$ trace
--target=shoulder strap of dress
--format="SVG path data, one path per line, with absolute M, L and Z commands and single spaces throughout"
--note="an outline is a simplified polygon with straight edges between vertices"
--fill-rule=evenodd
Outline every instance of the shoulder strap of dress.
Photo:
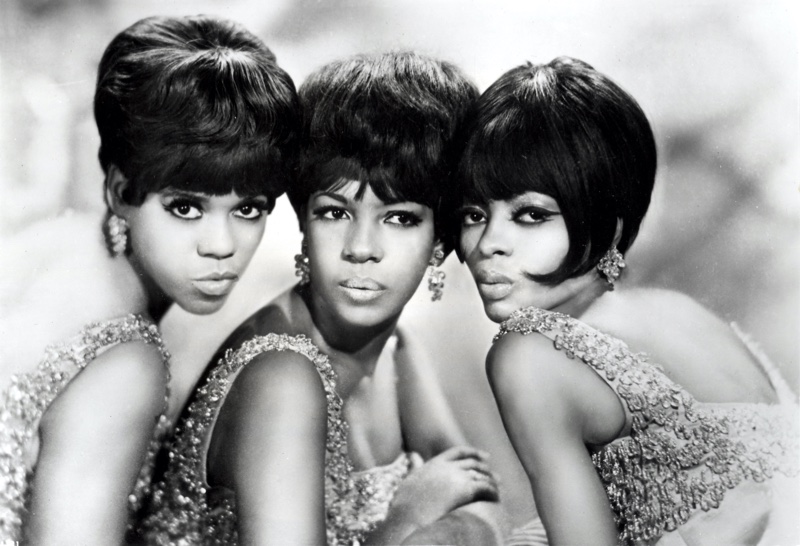
M 621 340 L 598 331 L 567 315 L 535 308 L 525 308 L 514 312 L 508 320 L 503 323 L 495 341 L 509 332 L 518 332 L 524 335 L 537 332 L 552 340 L 556 349 L 563 350 L 569 358 L 579 358 L 591 367 L 617 394 L 625 403 L 632 418 L 632 428 L 641 430 L 654 421 L 658 423 L 663 422 L 681 408 L 691 416 L 694 400 L 685 390 L 667 378 L 659 366 L 649 362 L 645 353 L 635 353 Z
M 778 400 L 782 403 L 796 403 L 797 399 L 777 366 L 767 355 L 756 341 L 748 334 L 743 331 L 736 322 L 731 322 L 730 327 L 744 345 L 767 376 L 778 396 Z

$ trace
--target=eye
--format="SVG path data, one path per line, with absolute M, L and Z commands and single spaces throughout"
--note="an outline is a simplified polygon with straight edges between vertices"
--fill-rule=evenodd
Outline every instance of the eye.
M 388 224 L 398 225 L 404 227 L 411 227 L 419 225 L 422 221 L 422 218 L 418 215 L 412 212 L 406 211 L 392 211 L 386 215 L 385 222 Z
M 254 204 L 245 204 L 236 209 L 233 216 L 248 220 L 257 220 L 261 218 L 264 213 L 264 207 Z
M 462 225 L 469 226 L 485 222 L 486 220 L 486 214 L 480 209 L 476 207 L 466 207 L 461 211 Z
M 166 205 L 165 209 L 173 215 L 181 219 L 190 220 L 199 219 L 202 215 L 202 211 L 197 204 L 187 201 L 175 201 Z
M 313 209 L 312 213 L 314 216 L 323 220 L 332 221 L 337 221 L 346 219 L 348 217 L 348 213 L 344 208 L 335 206 L 324 206 Z
M 539 224 L 548 221 L 550 217 L 558 213 L 536 207 L 524 207 L 514 212 L 513 217 L 514 221 L 521 224 L 530 224 L 528 225 Z

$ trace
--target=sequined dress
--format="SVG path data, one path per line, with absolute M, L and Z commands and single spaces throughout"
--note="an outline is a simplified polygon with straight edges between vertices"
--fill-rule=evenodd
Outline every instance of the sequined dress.
M 162 477 L 153 485 L 153 493 L 139 530 L 140 540 L 147 545 L 218 545 L 235 546 L 238 542 L 234 493 L 222 487 L 209 487 L 206 477 L 206 454 L 220 408 L 238 373 L 259 354 L 272 351 L 293 351 L 306 357 L 314 366 L 322 381 L 327 401 L 327 426 L 325 468 L 325 498 L 327 541 L 329 546 L 356 545 L 385 518 L 398 485 L 412 469 L 412 457 L 404 452 L 392 464 L 355 473 L 347 452 L 348 426 L 342 415 L 342 401 L 336 392 L 335 375 L 328 358 L 309 339 L 301 335 L 269 334 L 252 338 L 235 351 L 229 350 L 201 383 L 176 426 L 175 432 L 166 452 L 166 468 Z
M 85 326 L 78 335 L 64 342 L 49 346 L 35 371 L 13 375 L 9 384 L 0 395 L 0 544 L 13 544 L 19 542 L 29 493 L 29 485 L 38 455 L 39 425 L 42 417 L 51 404 L 78 374 L 100 354 L 121 343 L 142 342 L 157 347 L 168 373 L 169 356 L 162 343 L 158 329 L 153 323 L 136 314 Z M 153 455 L 148 455 L 140 472 L 132 494 L 128 500 L 130 509 L 137 510 L 139 499 L 147 495 L 153 463 Z M 164 411 L 155 425 L 149 454 L 157 448 L 168 426 L 165 416 L 168 394 L 165 390 Z
M 796 544 L 796 538 L 786 543 L 786 537 L 797 533 L 797 477 L 800 464 L 799 409 L 794 396 L 774 366 L 738 329 L 734 327 L 769 377 L 781 401 L 776 404 L 736 403 L 717 404 L 697 402 L 684 388 L 670 380 L 659 365 L 649 362 L 645 354 L 632 352 L 625 343 L 568 316 L 535 308 L 518 310 L 502 324 L 495 342 L 510 332 L 543 334 L 570 358 L 579 358 L 610 386 L 626 406 L 631 433 L 604 446 L 591 457 L 605 490 L 616 519 L 620 544 Z M 508 543 L 523 544 L 524 527 L 514 533 Z M 525 527 L 541 535 L 541 525 L 535 521 Z

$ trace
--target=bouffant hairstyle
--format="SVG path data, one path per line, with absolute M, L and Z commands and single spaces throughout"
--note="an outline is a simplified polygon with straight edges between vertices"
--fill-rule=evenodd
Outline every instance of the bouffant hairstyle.
M 455 65 L 411 52 L 392 52 L 372 55 L 360 55 L 328 64 L 310 75 L 298 91 L 304 110 L 303 143 L 299 161 L 298 180 L 288 191 L 288 196 L 300 219 L 309 198 L 315 191 L 336 189 L 349 181 L 360 181 L 359 199 L 368 186 L 383 202 L 411 201 L 431 207 L 434 212 L 436 235 L 450 250 L 453 239 L 446 234 L 448 212 L 444 209 L 453 204 L 453 176 L 459 153 L 462 125 L 478 96 L 478 90 Z
M 468 134 L 459 169 L 460 192 L 464 202 L 485 203 L 495 200 L 507 200 L 530 190 L 545 194 L 558 201 L 568 232 L 571 248 L 556 271 L 531 278 L 546 284 L 557 284 L 568 278 L 582 275 L 592 269 L 613 244 L 619 219 L 622 227 L 617 247 L 623 253 L 633 243 L 650 202 L 656 171 L 656 146 L 649 122 L 635 99 L 607 77 L 585 62 L 567 57 L 559 57 L 546 64 L 535 65 L 528 63 L 506 72 L 482 94 L 467 130 Z
M 287 73 L 278 66 L 274 55 L 262 41 L 239 24 L 223 19 L 201 15 L 185 17 L 152 17 L 140 20 L 117 35 L 106 49 L 99 66 L 94 103 L 94 112 L 101 140 L 99 159 L 105 173 L 113 163 L 130 182 L 122 198 L 130 204 L 139 205 L 147 194 L 169 188 L 223 195 L 234 191 L 243 196 L 265 195 L 273 202 L 291 182 L 300 128 L 301 111 L 294 83 Z

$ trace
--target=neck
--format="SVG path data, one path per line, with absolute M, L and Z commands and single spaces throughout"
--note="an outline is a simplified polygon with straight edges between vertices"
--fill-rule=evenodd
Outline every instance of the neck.
M 139 292 L 145 300 L 144 305 L 146 312 L 150 319 L 157 323 L 160 322 L 166 312 L 172 303 L 170 299 L 156 283 L 145 272 L 133 255 L 127 258 L 131 273 L 131 282 L 135 284 Z
M 571 296 L 550 310 L 556 311 L 570 316 L 574 318 L 580 318 L 598 299 L 609 291 L 609 285 L 593 271 L 582 276 L 565 282 L 572 284 Z
M 301 314 L 305 314 L 306 331 L 317 346 L 328 355 L 339 376 L 340 395 L 345 399 L 347 394 L 362 378 L 372 376 L 386 344 L 395 331 L 399 315 L 380 324 L 367 326 L 350 324 L 328 311 L 325 306 L 313 298 L 310 290 L 298 288 L 293 293 L 301 308 Z

